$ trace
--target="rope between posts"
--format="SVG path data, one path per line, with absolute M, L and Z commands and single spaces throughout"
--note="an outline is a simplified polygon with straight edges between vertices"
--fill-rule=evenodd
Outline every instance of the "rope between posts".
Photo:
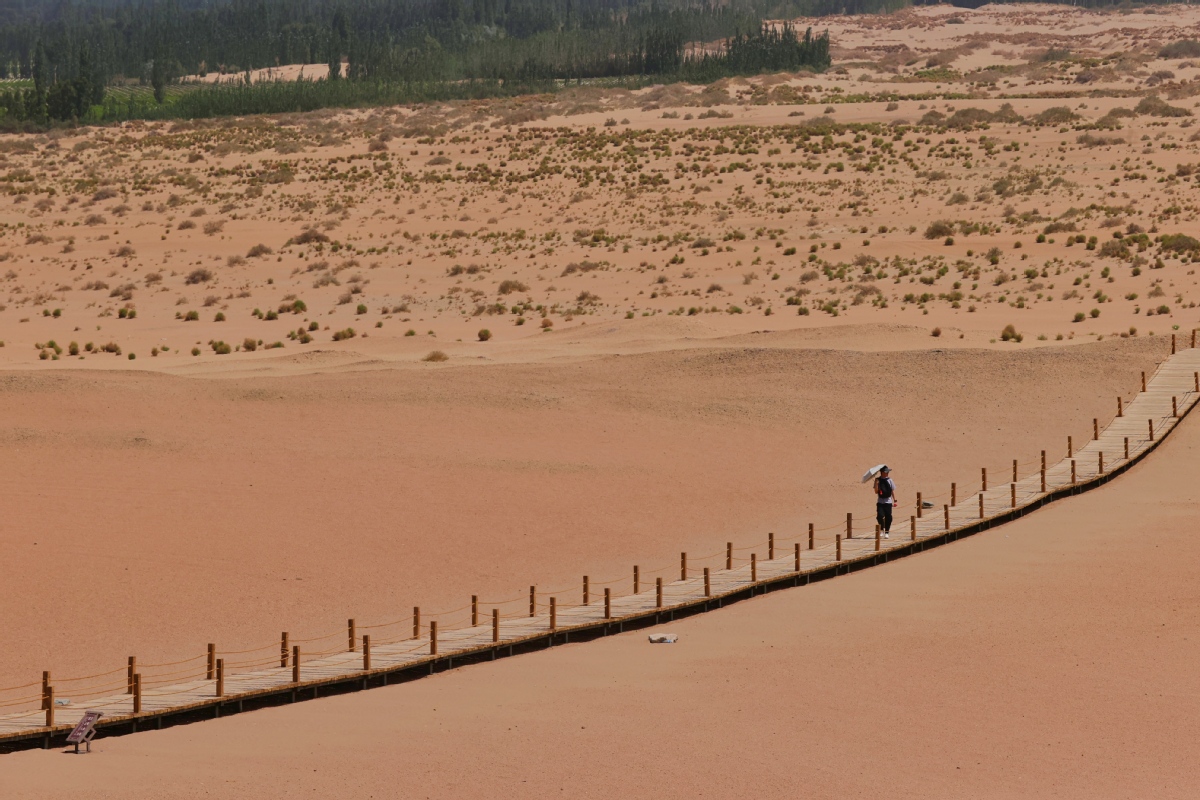
M 27 684 L 0 689 L 0 692 L 16 691 L 16 690 L 33 687 L 34 686 L 40 685 L 41 681 L 34 681 Z
M 202 654 L 178 661 L 155 664 L 138 665 L 138 669 L 150 669 L 169 666 L 174 666 L 205 658 L 207 654 Z
M 219 651 L 219 655 L 223 657 L 227 655 L 239 655 L 261 651 L 269 648 L 278 646 L 278 641 L 270 644 L 245 650 L 233 651 Z M 195 657 L 200 658 L 206 657 L 205 655 Z M 295 640 L 299 642 L 304 640 Z
M 126 671 L 128 667 L 122 667 L 105 672 L 87 676 L 54 680 L 50 681 L 54 685 L 65 684 L 102 677 Z
M 20 698 L 14 700 L 10 700 L 4 703 L 0 703 L 0 708 L 16 706 L 21 705 L 38 700 L 44 699 L 43 693 L 39 693 Z

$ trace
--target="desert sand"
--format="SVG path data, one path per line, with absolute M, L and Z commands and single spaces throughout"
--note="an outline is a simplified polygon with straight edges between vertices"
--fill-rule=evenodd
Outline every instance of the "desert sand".
M 491 601 L 672 564 L 680 552 L 704 553 L 873 512 L 858 475 L 880 460 L 894 465 L 902 503 L 977 483 L 980 466 L 1001 474 L 1105 423 L 1179 337 L 1199 326 L 1196 235 L 1200 66 L 1158 54 L 1168 42 L 1200 36 L 1200 10 L 1181 6 L 1118 13 L 1024 5 L 801 20 L 834 33 L 834 70 L 627 91 L 585 86 L 514 100 L 62 131 L 0 140 L 0 370 L 0 448 L 6 469 L 0 687 L 120 668 L 130 654 L 147 664 L 270 644 L 285 629 L 298 638 L 407 617 L 414 605 L 450 624 L 473 593 Z M 774 595 L 672 626 L 681 643 L 652 649 L 640 633 L 460 670 L 413 684 L 102 742 L 89 760 L 31 751 L 2 757 L 0 791 L 6 796 L 260 797 L 292 791 L 428 797 L 593 796 L 601 792 L 726 796 L 1191 796 L 1195 707 L 1186 681 L 1197 638 L 1185 612 L 1197 569 L 1187 529 L 1198 499 L 1186 472 L 1199 442 L 1190 419 L 1164 448 L 1116 483 L 968 541 L 830 583 Z
M 1200 710 L 1192 687 L 1200 630 L 1187 608 L 1194 602 L 1200 547 L 1193 531 L 1200 500 L 1186 465 L 1200 456 L 1200 431 L 1190 420 L 1146 463 L 1108 486 L 951 546 L 843 578 L 767 596 L 662 628 L 680 634 L 676 646 L 649 645 L 643 631 L 453 671 L 409 684 L 99 742 L 92 758 L 33 751 L 6 757 L 0 785 L 10 797 L 66 797 L 83 790 L 95 797 L 254 797 L 301 792 L 322 796 L 487 798 L 509 793 L 533 797 L 591 797 L 601 791 L 669 797 L 964 797 L 1189 797 L 1195 795 L 1194 742 Z

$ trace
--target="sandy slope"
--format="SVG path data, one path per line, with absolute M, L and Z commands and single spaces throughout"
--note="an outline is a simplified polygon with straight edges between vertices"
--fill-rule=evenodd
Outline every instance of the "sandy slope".
M 674 647 L 648 645 L 643 632 L 469 668 L 407 685 L 102 742 L 97 755 L 81 760 L 38 751 L 6 757 L 0 785 L 10 797 L 64 797 L 83 788 L 94 797 L 253 797 L 300 792 L 324 796 L 467 798 L 632 795 L 668 797 L 1037 797 L 1194 796 L 1198 786 L 1193 763 L 1200 708 L 1193 690 L 1200 626 L 1186 609 L 1196 603 L 1200 544 L 1193 531 L 1200 498 L 1188 468 L 1200 455 L 1200 427 L 1190 420 L 1151 459 L 1114 484 L 963 542 L 856 575 L 767 597 L 669 626 L 682 637 Z
M 983 465 L 999 476 L 1045 449 L 1060 456 L 1067 435 L 1088 436 L 1092 417 L 1112 418 L 1118 393 L 1128 397 L 1164 351 L 1165 340 L 1141 338 L 1000 354 L 996 351 L 862 352 L 804 348 L 731 346 L 551 363 L 200 380 L 151 374 L 9 374 L 0 385 L 1 454 L 12 468 L 4 484 L 7 588 L 0 605 L 10 646 L 0 651 L 0 685 L 22 684 L 47 668 L 62 678 L 112 669 L 132 654 L 148 664 L 194 656 L 211 640 L 226 652 L 269 643 L 284 629 L 297 638 L 336 631 L 351 616 L 366 624 L 403 618 L 418 604 L 429 612 L 460 608 L 475 593 L 486 599 L 519 598 L 531 583 L 575 596 L 581 575 L 626 578 L 633 563 L 650 570 L 672 564 L 681 550 L 708 555 L 728 541 L 756 543 L 771 529 L 791 536 L 810 522 L 831 526 L 848 511 L 869 518 L 874 506 L 856 478 L 867 465 L 891 460 L 908 506 L 918 489 L 930 496 L 975 483 Z

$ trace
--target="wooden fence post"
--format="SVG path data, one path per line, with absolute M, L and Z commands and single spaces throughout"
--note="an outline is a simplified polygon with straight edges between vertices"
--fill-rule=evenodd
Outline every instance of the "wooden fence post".
M 1200 371 L 1194 373 L 1194 391 L 1200 394 Z
M 413 639 L 419 639 L 420 637 L 421 626 L 420 617 L 420 609 L 418 606 L 414 606 L 413 611 Z
M 54 690 L 53 686 L 47 686 L 43 693 L 43 702 L 45 713 L 45 725 L 48 729 L 54 726 L 55 707 L 54 700 Z M 135 694 L 135 706 L 138 702 L 138 695 Z M 139 709 L 135 708 L 135 712 Z
M 1124 437 L 1124 457 L 1127 461 L 1130 458 L 1129 453 L 1129 437 Z
M 915 516 L 910 516 L 910 537 L 913 542 L 917 539 L 917 525 Z
M 988 486 L 987 481 L 987 471 L 986 467 L 981 468 L 981 481 L 982 491 L 987 491 Z
M 853 539 L 852 513 L 847 513 L 846 518 L 846 539 Z
M 142 677 L 140 673 L 135 673 L 134 680 L 133 713 L 138 714 L 142 712 Z
M 1154 425 L 1152 419 L 1148 419 L 1148 433 L 1149 441 L 1154 442 Z
M 1044 493 L 1047 491 L 1046 476 L 1046 450 L 1041 450 L 1041 466 L 1040 470 L 1041 476 L 1041 492 Z
M 732 570 L 733 566 L 733 546 L 732 542 L 727 542 L 726 553 L 726 570 Z
M 1098 474 L 1102 475 L 1104 472 L 1104 454 L 1101 450 L 1098 455 Z
M 292 650 L 292 683 L 299 683 L 301 678 L 301 668 L 300 649 L 299 645 L 293 645 Z
M 775 534 L 771 531 L 768 535 L 768 560 L 775 560 Z
M 136 656 L 129 656 L 127 664 L 127 694 L 132 694 L 133 690 L 134 676 L 136 672 Z
M 499 643 L 499 638 L 500 625 L 499 616 L 499 609 L 492 609 L 492 639 L 493 643 Z
M 280 667 L 285 669 L 288 665 L 289 651 L 289 635 L 286 631 L 281 633 L 280 650 Z
M 636 564 L 633 568 L 633 594 L 640 594 L 640 572 L 639 568 Z
M 1196 349 L 1196 344 L 1197 330 L 1193 329 L 1191 332 L 1191 348 Z
M 549 597 L 549 627 L 551 631 L 556 630 L 556 597 Z
M 917 492 L 916 499 L 916 515 L 919 519 L 923 517 L 923 498 L 921 492 Z
M 656 608 L 662 608 L 663 604 L 663 582 L 661 577 L 656 577 Z
M 711 597 L 711 593 L 710 572 L 708 567 L 704 567 L 704 589 L 705 597 Z
M 52 703 L 48 701 L 48 693 L 51 688 L 51 675 L 50 671 L 43 671 L 42 680 L 42 708 L 45 709 L 48 704 L 52 706 Z
M 534 617 L 536 614 L 536 586 L 529 586 L 529 617 Z
M 979 517 L 981 520 L 985 518 L 984 495 L 980 492 L 979 499 Z
M 348 619 L 348 652 L 354 652 L 357 648 L 356 623 L 354 619 Z
M 1178 415 L 1177 397 L 1172 395 L 1172 412 L 1173 418 L 1178 418 L 1179 414 Z
M 1141 392 L 1146 392 L 1146 374 L 1143 370 L 1141 373 Z
M 1093 439 L 1098 441 L 1099 435 L 1098 418 L 1093 418 Z
M 438 653 L 437 626 L 437 620 L 430 620 L 430 655 L 436 656 Z
M 604 591 L 604 619 L 611 619 L 611 588 L 606 587 Z
M 813 523 L 809 523 L 808 528 L 808 549 L 812 550 L 815 546 L 815 527 Z
M 1172 333 L 1171 336 L 1171 355 L 1176 355 L 1176 334 Z
M 952 482 L 951 489 L 950 506 L 957 506 L 957 489 L 956 482 Z
M 752 552 L 751 557 L 751 578 L 752 582 L 757 582 L 757 563 L 756 554 Z
M 836 537 L 836 560 L 840 562 L 842 559 L 842 537 L 840 533 Z
M 947 503 L 944 506 L 944 516 L 945 530 L 949 531 L 951 528 L 950 511 L 950 507 Z
M 371 652 L 370 648 L 371 642 L 369 634 L 364 634 L 362 638 L 363 668 L 364 671 L 369 671 L 371 668 Z
M 206 680 L 215 680 L 216 658 L 215 643 L 209 643 L 207 647 L 207 659 Z
M 875 527 L 875 551 L 879 553 L 881 542 L 881 529 L 878 523 Z
M 590 603 L 590 589 L 589 576 L 584 575 L 583 578 L 583 587 L 582 591 L 583 605 L 588 606 Z
M 687 556 L 686 552 L 682 552 L 680 558 L 680 580 L 687 580 L 688 575 L 687 566 Z
M 1073 486 L 1077 484 L 1076 462 L 1073 458 L 1071 461 L 1071 485 Z
M 1010 484 L 1010 491 L 1011 499 L 1010 504 L 1011 508 L 1016 509 L 1016 482 Z
M 1121 397 L 1117 397 L 1117 417 L 1123 417 L 1123 400 Z
M 799 573 L 800 569 L 801 549 L 800 543 L 796 542 L 794 545 L 794 571 Z
M 1073 457 L 1073 436 L 1068 436 L 1068 449 L 1067 456 L 1068 458 Z
M 224 696 L 224 658 L 218 658 L 216 665 L 216 689 L 215 696 L 220 697 Z
M 1019 480 L 1018 475 L 1018 460 L 1014 458 L 1013 463 L 1013 473 L 1012 471 L 1013 478 L 1013 482 L 1017 482 Z
M 471 595 L 471 626 L 474 627 L 478 626 L 478 599 L 477 595 Z

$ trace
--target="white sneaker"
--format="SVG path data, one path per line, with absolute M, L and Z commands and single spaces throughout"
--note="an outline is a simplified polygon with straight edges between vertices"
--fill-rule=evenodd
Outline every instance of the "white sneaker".
M 882 535 L 885 539 L 889 538 L 889 532 L 884 531 Z

